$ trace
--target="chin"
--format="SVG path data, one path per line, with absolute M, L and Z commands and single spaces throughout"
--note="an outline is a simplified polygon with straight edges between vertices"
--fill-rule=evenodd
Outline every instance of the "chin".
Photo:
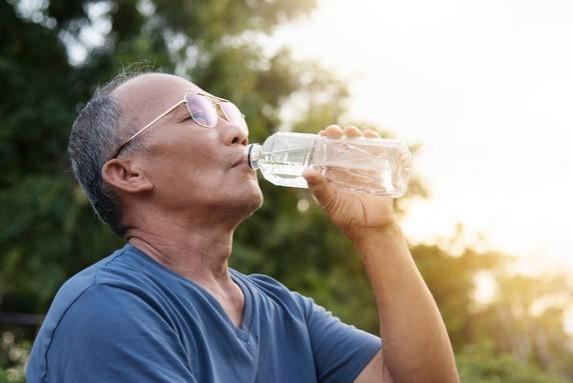
M 258 182 L 251 192 L 247 202 L 245 201 L 247 206 L 252 210 L 249 214 L 250 215 L 252 214 L 262 206 L 263 202 L 264 199 L 263 194 L 258 184 Z
M 226 206 L 227 214 L 236 216 L 241 221 L 249 217 L 262 206 L 263 200 L 263 194 L 257 183 L 249 185 L 241 190 L 234 193 L 233 198 L 226 199 Z

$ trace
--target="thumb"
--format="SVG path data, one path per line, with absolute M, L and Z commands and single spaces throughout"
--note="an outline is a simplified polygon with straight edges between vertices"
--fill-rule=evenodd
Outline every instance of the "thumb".
M 329 187 L 327 178 L 320 174 L 318 170 L 310 168 L 311 169 L 307 169 L 303 172 L 303 176 L 307 181 L 309 188 L 321 206 L 325 207 L 329 206 L 334 197 L 331 188 Z

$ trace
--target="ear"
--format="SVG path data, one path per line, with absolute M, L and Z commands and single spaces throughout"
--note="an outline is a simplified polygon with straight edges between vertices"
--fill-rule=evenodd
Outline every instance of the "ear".
M 134 162 L 128 159 L 112 159 L 105 163 L 102 169 L 102 177 L 105 182 L 114 188 L 127 193 L 136 193 L 145 192 L 153 190 L 154 186 L 149 178 L 142 169 L 137 166 Z

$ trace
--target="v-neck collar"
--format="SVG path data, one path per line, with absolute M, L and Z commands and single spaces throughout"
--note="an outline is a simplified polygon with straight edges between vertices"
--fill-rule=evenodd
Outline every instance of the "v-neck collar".
M 132 252 L 131 253 L 135 254 L 141 259 L 164 272 L 169 274 L 184 283 L 201 292 L 213 305 L 222 317 L 233 330 L 238 338 L 248 343 L 251 332 L 251 328 L 253 316 L 253 301 L 252 294 L 248 286 L 242 281 L 240 273 L 233 269 L 229 268 L 230 278 L 238 285 L 242 292 L 244 297 L 244 301 L 241 327 L 235 325 L 221 304 L 209 291 L 198 284 L 166 267 L 148 255 L 142 250 L 128 243 L 124 247 Z
M 231 277 L 240 288 L 242 290 L 244 297 L 243 313 L 242 318 L 242 322 L 240 327 L 236 327 L 224 310 L 223 311 L 226 317 L 226 318 L 236 331 L 238 337 L 247 342 L 251 332 L 251 328 L 253 312 L 253 303 L 252 294 L 249 288 L 241 279 L 239 273 L 232 269 L 229 269 Z M 222 305 L 221 308 L 222 311 Z

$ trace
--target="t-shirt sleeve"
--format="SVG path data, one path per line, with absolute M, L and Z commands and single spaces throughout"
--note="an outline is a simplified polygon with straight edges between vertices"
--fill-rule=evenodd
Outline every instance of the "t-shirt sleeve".
M 360 373 L 378 352 L 382 345 L 380 338 L 343 322 L 321 306 L 317 304 L 311 299 L 294 292 L 295 297 L 302 306 L 306 319 L 318 376 L 319 382 L 353 382 Z
M 85 383 L 98 382 L 181 383 L 196 382 L 190 367 L 189 359 L 173 328 L 159 311 L 153 308 L 153 304 L 135 293 L 116 287 L 102 284 L 89 287 L 68 309 L 55 330 L 47 355 L 47 381 L 63 383 L 81 382 Z

